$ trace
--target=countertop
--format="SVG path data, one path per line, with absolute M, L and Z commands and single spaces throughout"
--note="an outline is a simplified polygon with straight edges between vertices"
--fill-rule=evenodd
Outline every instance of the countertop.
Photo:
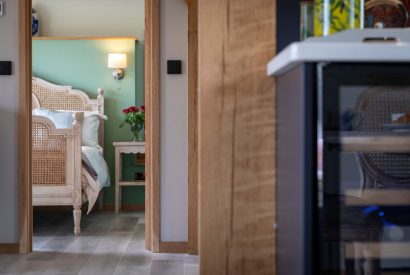
M 303 63 L 334 62 L 399 62 L 401 63 L 410 62 L 410 29 L 366 29 L 364 30 L 350 30 L 341 32 L 331 36 L 310 38 L 302 42 L 292 43 L 267 64 L 267 72 L 269 76 L 278 76 Z

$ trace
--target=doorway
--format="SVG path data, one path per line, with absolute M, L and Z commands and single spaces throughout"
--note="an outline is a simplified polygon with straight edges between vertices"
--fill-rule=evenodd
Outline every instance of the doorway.
M 142 41 L 144 29 L 144 0 L 126 1 L 119 5 L 113 1 L 107 1 L 103 7 L 98 7 L 98 12 L 93 18 L 94 23 L 88 22 L 88 15 L 99 1 L 83 2 L 81 12 L 71 2 L 57 3 L 40 0 L 33 0 L 33 17 L 39 17 L 39 26 L 40 36 L 32 36 L 32 104 L 33 108 L 32 127 L 32 187 L 33 221 L 33 250 L 39 251 L 53 247 L 56 241 L 55 235 L 68 235 L 66 246 L 73 246 L 76 242 L 75 235 L 91 234 L 105 238 L 111 238 L 111 233 L 120 229 L 131 234 L 134 229 L 138 229 L 138 240 L 143 242 L 144 212 L 145 205 L 144 190 L 144 154 L 117 154 L 117 150 L 124 148 L 124 144 L 140 153 L 144 152 L 144 143 L 129 144 L 132 133 L 128 124 L 120 127 L 126 116 L 121 110 L 134 106 L 144 105 L 143 62 L 144 49 Z M 110 57 L 123 57 L 125 62 L 124 77 L 118 80 L 113 80 Z M 106 20 L 114 9 L 130 27 L 126 27 L 115 20 Z M 77 112 L 83 113 L 82 119 L 69 121 L 71 116 Z M 112 212 L 119 205 L 123 207 L 117 218 Z M 57 116 L 67 117 L 67 126 L 59 120 Z M 96 208 L 110 212 L 109 216 L 99 213 Z M 75 23 L 69 20 L 72 13 L 76 13 Z M 105 219 L 107 226 L 97 226 Z M 139 110 L 135 115 L 141 117 L 143 112 Z M 125 215 L 124 211 L 132 211 L 132 214 Z M 52 123 L 48 123 L 44 118 L 48 118 Z
M 189 240 L 187 244 L 175 243 L 161 243 L 159 231 L 159 199 L 158 156 L 159 152 L 158 143 L 159 132 L 157 126 L 159 122 L 155 112 L 159 108 L 157 95 L 155 92 L 158 88 L 158 35 L 159 5 L 158 0 L 145 0 L 146 23 L 145 30 L 145 84 L 146 125 L 146 180 L 147 184 L 145 205 L 146 213 L 146 247 L 154 252 L 188 252 L 196 254 L 197 248 L 197 212 L 196 204 L 197 198 L 196 161 L 190 162 L 189 173 Z M 20 102 L 20 144 L 24 144 L 20 149 L 21 170 L 20 177 L 21 186 L 20 199 L 20 251 L 24 253 L 32 250 L 32 219 L 31 162 L 32 158 L 31 151 L 31 109 L 32 103 L 30 94 L 26 92 L 31 90 L 31 55 L 31 0 L 20 0 L 20 46 Z M 190 22 L 190 43 L 189 52 L 190 56 L 189 73 L 190 96 L 189 111 L 192 115 L 196 110 L 195 100 L 196 94 L 196 68 L 195 63 L 196 59 L 190 57 L 195 55 L 195 38 L 196 28 L 193 28 Z M 190 116 L 190 136 L 189 151 L 190 159 L 196 159 L 196 115 Z M 189 22 L 196 16 L 196 4 L 190 4 Z

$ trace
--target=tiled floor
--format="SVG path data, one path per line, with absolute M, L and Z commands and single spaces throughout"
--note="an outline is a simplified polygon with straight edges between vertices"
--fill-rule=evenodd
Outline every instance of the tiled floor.
M 72 232 L 72 215 L 69 211 L 64 213 L 36 213 L 34 219 L 34 237 L 33 244 L 35 252 L 25 255 L 0 255 L 0 274 L 45 274 L 49 275 L 68 274 L 100 275 L 109 274 L 158 275 L 199 275 L 198 257 L 180 254 L 153 254 L 145 249 L 144 213 L 123 213 L 117 216 L 112 213 L 94 212 L 82 219 L 82 234 L 75 239 Z

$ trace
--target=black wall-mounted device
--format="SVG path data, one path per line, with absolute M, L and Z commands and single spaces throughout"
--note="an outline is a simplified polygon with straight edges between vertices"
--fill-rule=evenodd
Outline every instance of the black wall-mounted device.
M 0 61 L 0 75 L 12 75 L 12 62 L 10 61 Z
M 180 60 L 168 60 L 167 63 L 167 74 L 182 74 L 182 61 Z

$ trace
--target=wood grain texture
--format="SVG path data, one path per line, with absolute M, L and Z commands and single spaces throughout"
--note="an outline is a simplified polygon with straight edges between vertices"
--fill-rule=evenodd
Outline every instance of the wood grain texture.
M 275 274 L 275 236 L 273 226 L 275 219 L 275 103 L 274 80 L 266 76 L 266 65 L 275 54 L 275 0 L 200 0 L 198 5 L 199 47 L 199 140 L 200 220 L 200 270 L 202 275 L 219 274 Z
M 188 249 L 188 243 L 186 242 L 160 242 L 159 245 L 159 253 L 186 253 Z
M 151 116 L 149 112 L 151 103 L 151 46 L 152 42 L 151 35 L 151 0 L 145 0 L 145 32 L 144 30 L 145 43 L 144 52 L 145 66 L 144 70 L 145 70 L 144 78 L 145 86 L 145 105 L 146 109 L 145 128 L 146 149 L 145 160 L 145 170 L 146 186 L 145 190 L 146 218 L 146 224 L 145 228 L 146 234 L 145 245 L 147 249 L 151 250 L 152 237 L 151 230 L 151 208 L 152 206 L 150 202 L 151 194 L 151 183 L 152 181 L 150 176 L 151 174 L 151 148 L 150 144 L 151 136 Z
M 31 78 L 32 74 L 31 53 L 31 0 L 19 0 L 19 90 L 19 131 L 18 135 L 19 145 L 19 153 L 18 151 L 19 165 L 18 177 L 19 183 L 19 253 L 29 253 L 32 249 L 32 212 L 31 171 L 31 102 L 32 98 L 31 93 Z
M 188 252 L 195 255 L 198 254 L 198 0 L 188 1 Z
M 0 244 L 0 254 L 18 254 L 20 250 L 20 245 L 17 243 L 10 243 L 8 244 Z
M 147 248 L 154 252 L 159 251 L 159 235 L 160 229 L 159 218 L 159 202 L 160 198 L 159 193 L 159 113 L 159 23 L 159 0 L 146 0 L 145 3 L 145 93 L 146 119 L 146 165 L 146 208 L 146 230 L 147 234 L 146 243 Z

